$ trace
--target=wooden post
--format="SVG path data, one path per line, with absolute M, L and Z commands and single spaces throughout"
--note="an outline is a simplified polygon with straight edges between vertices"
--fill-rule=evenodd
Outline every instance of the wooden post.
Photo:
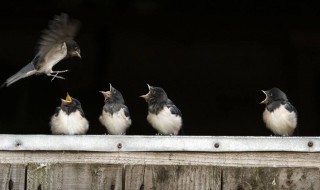
M 0 164 L 0 189 L 3 190 L 24 190 L 25 188 L 25 174 L 26 166 L 22 164 Z

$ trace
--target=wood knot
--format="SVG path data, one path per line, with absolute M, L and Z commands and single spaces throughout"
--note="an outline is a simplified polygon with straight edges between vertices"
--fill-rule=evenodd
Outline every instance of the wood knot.
M 286 183 L 287 186 L 290 186 L 291 185 L 293 181 L 291 180 L 287 180 Z
M 11 179 L 9 180 L 8 189 L 11 190 L 13 189 L 13 181 Z

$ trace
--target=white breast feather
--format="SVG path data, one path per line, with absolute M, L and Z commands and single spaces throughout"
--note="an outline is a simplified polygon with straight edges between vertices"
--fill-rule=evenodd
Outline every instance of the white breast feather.
M 81 115 L 79 111 L 73 112 L 69 115 L 67 115 L 64 111 L 60 110 L 57 116 L 53 115 L 50 122 L 52 134 L 58 134 L 75 135 L 86 134 L 87 130 L 88 132 L 89 125 L 88 121 L 84 118 Z
M 292 135 L 297 125 L 297 119 L 295 113 L 296 112 L 290 112 L 286 109 L 284 105 L 281 105 L 280 107 L 276 109 L 272 112 L 269 112 L 266 108 L 263 114 L 263 119 L 266 124 L 267 128 L 269 128 L 274 134 L 279 135 L 288 136 Z
M 148 121 L 153 127 L 154 128 L 162 134 L 168 135 L 172 134 L 177 135 L 182 126 L 182 120 L 179 116 L 172 114 L 168 107 L 163 107 L 165 108 L 156 115 L 151 113 L 148 114 L 147 119 Z
M 126 116 L 123 109 L 122 108 L 119 112 L 111 114 L 103 110 L 102 113 L 102 114 L 99 118 L 100 122 L 105 126 L 108 132 L 108 134 L 113 135 L 124 135 L 131 124 L 131 120 L 130 117 L 126 117 Z
M 63 46 L 59 45 L 55 47 L 50 51 L 47 54 L 44 59 L 45 63 L 42 68 L 40 68 L 38 72 L 50 73 L 52 71 L 52 67 L 57 64 L 57 63 L 63 59 L 64 59 L 67 54 L 67 50 L 66 43 L 63 43 Z

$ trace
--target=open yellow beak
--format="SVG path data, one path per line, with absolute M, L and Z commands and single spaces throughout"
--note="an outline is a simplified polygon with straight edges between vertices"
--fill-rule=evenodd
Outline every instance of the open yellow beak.
M 72 100 L 69 94 L 67 92 L 67 95 L 65 101 L 70 102 L 72 102 Z
M 71 103 L 72 101 L 72 99 L 68 93 L 67 94 L 67 95 L 65 99 L 61 99 L 62 104 L 66 105 L 67 104 Z

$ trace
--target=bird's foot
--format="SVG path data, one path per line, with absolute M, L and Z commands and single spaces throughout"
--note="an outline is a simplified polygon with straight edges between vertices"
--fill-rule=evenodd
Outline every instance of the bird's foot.
M 68 70 L 63 70 L 61 71 L 52 71 L 50 72 L 56 74 L 68 72 Z
M 47 75 L 50 76 L 54 77 L 51 79 L 51 83 L 55 78 L 62 79 L 66 79 L 64 77 L 58 76 L 58 73 L 57 73 L 53 75 L 51 74 Z
M 61 71 L 51 71 L 49 75 L 48 73 L 48 76 L 52 76 L 53 78 L 52 77 L 51 82 L 56 78 L 61 79 L 66 79 L 64 77 L 60 76 L 58 76 L 58 74 L 68 72 L 68 70 L 65 70 Z

